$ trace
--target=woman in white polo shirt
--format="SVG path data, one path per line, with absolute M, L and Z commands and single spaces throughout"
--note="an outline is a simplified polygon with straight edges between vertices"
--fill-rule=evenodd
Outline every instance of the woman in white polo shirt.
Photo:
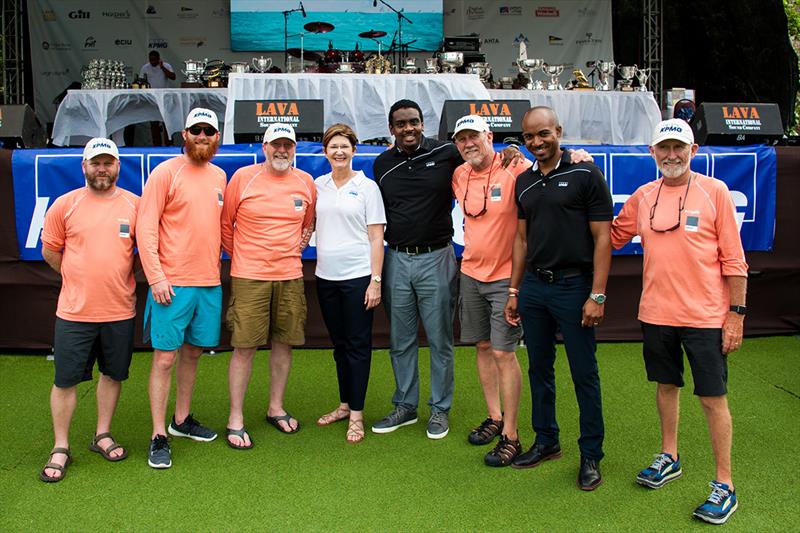
M 355 132 L 347 125 L 335 124 L 326 131 L 322 140 L 325 155 L 331 166 L 331 172 L 315 179 L 317 193 L 316 216 L 317 289 L 321 310 L 333 344 L 339 387 L 340 405 L 331 412 L 319 418 L 318 425 L 328 425 L 341 420 L 349 420 L 345 439 L 353 444 L 364 439 L 363 410 L 371 363 L 373 313 L 381 298 L 381 275 L 384 253 L 383 235 L 386 221 L 383 203 L 377 184 L 361 172 L 352 170 L 352 162 L 357 142 Z

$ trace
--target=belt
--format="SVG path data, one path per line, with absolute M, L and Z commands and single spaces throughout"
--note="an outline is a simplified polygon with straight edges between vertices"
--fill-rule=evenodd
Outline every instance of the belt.
M 450 241 L 438 244 L 428 245 L 400 246 L 389 245 L 389 248 L 399 252 L 403 252 L 410 255 L 415 255 L 429 253 L 446 247 L 450 245 Z
M 562 279 L 570 278 L 584 275 L 593 273 L 591 272 L 593 271 L 582 268 L 572 268 L 553 270 L 549 270 L 533 267 L 528 269 L 537 276 L 541 280 L 548 283 L 552 283 Z

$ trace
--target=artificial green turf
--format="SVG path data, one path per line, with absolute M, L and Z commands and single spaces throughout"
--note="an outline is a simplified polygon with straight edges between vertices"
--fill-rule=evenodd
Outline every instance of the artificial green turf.
M 246 422 L 256 445 L 252 451 L 233 451 L 220 438 L 209 444 L 173 438 L 173 468 L 161 472 L 149 468 L 145 460 L 151 425 L 146 389 L 150 355 L 136 354 L 112 430 L 131 455 L 124 462 L 111 464 L 86 449 L 94 428 L 94 385 L 82 384 L 71 436 L 75 460 L 63 482 L 45 485 L 37 477 L 52 445 L 48 400 L 53 364 L 40 356 L 0 356 L 2 446 L 0 452 L 0 531 L 224 531 L 247 530 L 321 531 L 652 531 L 699 530 L 710 526 L 692 520 L 690 511 L 708 495 L 713 463 L 703 415 L 688 386 L 683 395 L 680 447 L 685 476 L 657 492 L 637 486 L 632 480 L 660 448 L 653 385 L 645 381 L 639 343 L 598 345 L 606 423 L 605 458 L 601 465 L 605 483 L 593 493 L 580 492 L 575 485 L 578 463 L 576 405 L 562 346 L 557 365 L 558 408 L 564 457 L 531 470 L 491 469 L 481 463 L 487 449 L 467 444 L 466 433 L 486 416 L 476 374 L 473 350 L 459 347 L 456 354 L 456 390 L 449 437 L 436 442 L 425 438 L 428 384 L 427 349 L 421 353 L 422 405 L 419 423 L 382 436 L 369 433 L 360 445 L 346 444 L 344 422 L 319 429 L 313 421 L 337 405 L 336 377 L 329 350 L 296 350 L 285 406 L 304 423 L 298 435 L 282 435 L 263 421 L 268 391 L 267 356 L 259 353 L 245 408 Z M 725 527 L 727 531 L 799 531 L 798 494 L 794 470 L 800 438 L 800 340 L 795 337 L 749 339 L 730 361 L 730 400 L 734 421 L 734 477 L 741 506 Z M 227 353 L 201 360 L 193 409 L 194 416 L 223 432 L 227 418 Z M 375 350 L 365 415 L 368 425 L 389 412 L 393 381 L 387 350 Z M 519 349 L 524 381 L 519 435 L 526 449 L 532 441 L 526 351 Z

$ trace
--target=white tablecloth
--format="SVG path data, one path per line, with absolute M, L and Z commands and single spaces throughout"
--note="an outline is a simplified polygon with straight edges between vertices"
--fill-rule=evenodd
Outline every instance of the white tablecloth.
M 644 144 L 649 146 L 653 130 L 661 119 L 660 110 L 651 92 L 593 91 L 574 91 L 488 90 L 492 100 L 517 99 L 528 100 L 532 106 L 543 105 L 550 107 L 557 112 L 563 131 L 563 140 L 574 143 L 594 143 L 616 145 Z
M 231 74 L 228 83 L 228 105 L 226 109 L 223 142 L 227 144 L 233 143 L 234 104 L 238 100 L 277 99 L 324 99 L 324 128 L 339 122 L 352 126 L 360 139 L 368 139 L 388 137 L 388 112 L 394 102 L 404 98 L 417 102 L 422 110 L 428 136 L 436 136 L 444 100 L 478 99 L 489 100 L 489 94 L 476 75 L 456 74 L 414 75 L 394 74 Z
M 83 144 L 93 137 L 112 137 L 121 144 L 122 130 L 125 126 L 141 122 L 152 121 L 163 121 L 170 136 L 183 130 L 185 118 L 193 107 L 204 107 L 214 110 L 221 119 L 225 111 L 227 96 L 227 89 L 191 88 L 193 89 L 138 89 L 116 90 L 71 90 L 59 107 L 55 119 L 53 134 L 53 143 L 58 146 L 79 145 Z

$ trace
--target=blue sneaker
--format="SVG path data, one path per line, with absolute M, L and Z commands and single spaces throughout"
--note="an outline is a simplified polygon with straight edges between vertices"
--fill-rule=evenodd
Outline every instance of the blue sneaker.
M 738 508 L 738 503 L 735 490 L 730 490 L 729 486 L 715 480 L 710 483 L 712 490 L 711 494 L 705 502 L 694 510 L 693 516 L 701 520 L 714 524 L 724 524 Z
M 671 454 L 663 453 L 655 455 L 655 459 L 651 465 L 640 472 L 636 478 L 637 483 L 654 489 L 658 489 L 667 483 L 681 476 L 682 472 L 680 461 L 680 457 L 674 460 Z

